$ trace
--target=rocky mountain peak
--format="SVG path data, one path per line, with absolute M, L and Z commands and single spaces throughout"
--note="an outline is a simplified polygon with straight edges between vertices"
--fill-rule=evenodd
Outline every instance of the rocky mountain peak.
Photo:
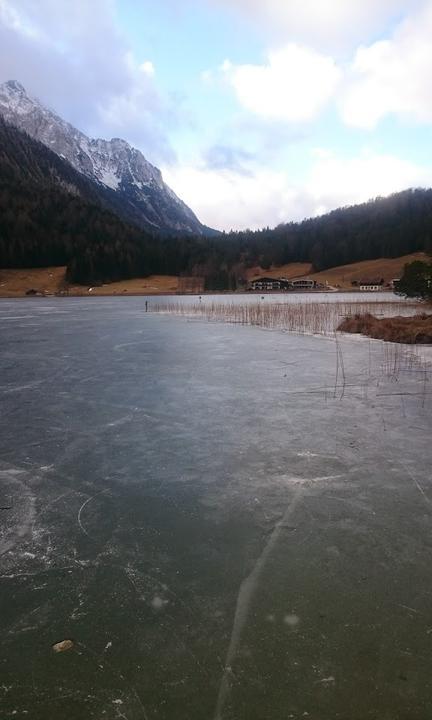
M 5 83 L 4 84 L 5 88 L 13 92 L 22 94 L 26 94 L 25 88 L 17 81 L 15 80 L 10 80 Z
M 117 213 L 129 221 L 155 231 L 203 234 L 204 228 L 194 214 L 164 182 L 160 170 L 151 164 L 138 149 L 131 147 L 125 139 L 115 137 L 110 140 L 90 138 L 46 107 L 38 100 L 29 96 L 22 85 L 17 80 L 10 80 L 0 85 L 0 114 L 9 122 L 44 144 L 58 155 L 69 162 L 74 168 L 92 180 L 116 194 L 112 199 Z

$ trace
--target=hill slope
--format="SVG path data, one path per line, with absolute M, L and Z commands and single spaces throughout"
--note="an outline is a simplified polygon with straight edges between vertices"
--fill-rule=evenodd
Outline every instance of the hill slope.
M 177 244 L 167 238 L 163 241 L 121 221 L 117 216 L 101 207 L 92 183 L 69 164 L 16 128 L 9 125 L 0 119 L 0 267 L 41 267 L 49 265 L 68 265 L 69 277 L 80 282 L 92 282 L 157 273 L 181 272 L 183 259 L 176 261 Z M 174 262 L 175 268 L 169 266 Z
M 164 275 L 165 276 L 151 275 L 147 277 L 122 280 L 95 286 L 88 284 L 83 286 L 67 281 L 67 270 L 65 266 L 55 267 L 20 269 L 10 269 L 0 270 L 0 297 L 22 297 L 33 291 L 46 295 L 62 294 L 79 295 L 134 295 L 171 294 L 177 292 L 179 288 L 179 277 Z
M 396 258 L 382 258 L 355 263 L 328 269 L 320 272 L 311 274 L 310 277 L 320 283 L 325 283 L 343 289 L 352 289 L 352 282 L 357 283 L 362 280 L 365 281 L 372 281 L 375 279 L 383 279 L 385 284 L 389 283 L 394 279 L 400 278 L 406 264 L 416 261 L 427 261 L 428 257 L 425 253 L 419 252 Z
M 160 170 L 147 161 L 140 151 L 132 147 L 124 140 L 116 138 L 109 141 L 90 138 L 65 121 L 37 100 L 29 96 L 17 81 L 9 81 L 0 85 L 0 113 L 7 122 L 14 125 L 45 145 L 95 184 L 94 190 L 106 207 L 117 213 L 122 219 L 154 232 L 167 232 L 205 234 L 208 229 L 203 226 L 194 214 L 163 181 Z
M 372 259 L 398 257 L 415 252 L 432 252 L 432 189 L 412 189 L 356 206 L 341 208 L 321 217 L 307 219 L 302 222 L 284 224 L 272 229 L 253 232 L 249 231 L 224 235 L 222 240 L 227 246 L 234 245 L 248 267 L 257 265 L 265 269 L 275 266 L 279 267 L 293 262 L 310 263 L 317 272 L 329 268 Z
M 141 295 L 169 294 L 179 292 L 192 292 L 196 294 L 203 294 L 202 278 L 182 278 L 172 275 L 153 275 L 145 277 L 136 277 L 93 287 L 89 293 L 88 286 L 80 287 L 66 279 L 66 267 L 46 267 L 48 268 L 14 269 L 0 270 L 0 297 L 17 297 L 25 295 L 28 290 L 32 289 L 48 294 L 66 291 L 71 294 L 114 295 L 118 294 Z M 261 268 L 252 268 L 248 274 L 250 280 L 264 274 L 268 277 L 298 278 L 303 277 L 314 279 L 318 282 L 343 291 L 357 290 L 351 285 L 352 281 L 384 278 L 384 288 L 393 279 L 401 276 L 405 265 L 416 260 L 425 261 L 429 258 L 423 253 L 416 253 L 398 258 L 367 261 L 328 269 L 319 273 L 310 273 L 310 265 L 294 263 L 263 272 Z

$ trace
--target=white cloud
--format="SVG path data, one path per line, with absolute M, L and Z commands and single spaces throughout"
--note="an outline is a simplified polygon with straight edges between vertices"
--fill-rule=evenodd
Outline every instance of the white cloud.
M 146 75 L 150 76 L 150 77 L 154 76 L 155 72 L 155 68 L 152 62 L 150 61 L 146 61 L 140 65 L 139 69 Z
M 35 27 L 25 22 L 18 11 L 6 0 L 0 0 L 0 23 L 7 27 L 30 37 L 37 37 L 38 33 Z
M 197 214 L 201 221 L 212 227 L 225 230 L 245 228 L 257 229 L 267 225 L 285 221 L 294 211 L 298 203 L 296 190 L 288 185 L 284 174 L 260 168 L 259 173 L 248 175 L 241 174 L 227 170 L 209 170 L 201 167 L 179 166 L 175 168 L 164 168 L 164 178 L 168 183 Z
M 310 151 L 311 156 L 315 158 L 322 159 L 328 159 L 333 157 L 333 152 L 326 148 L 318 147 L 313 147 Z
M 221 5 L 241 12 L 243 16 L 257 23 L 261 30 L 268 29 L 274 37 L 284 40 L 311 43 L 318 47 L 334 52 L 351 47 L 358 42 L 364 42 L 365 38 L 384 31 L 390 22 L 398 19 L 401 14 L 411 11 L 421 4 L 422 0 L 210 0 L 213 5 Z
M 160 93 L 155 82 L 153 63 L 148 59 L 140 63 L 130 53 L 126 39 L 119 30 L 116 21 L 114 0 L 74 0 L 73 4 L 65 0 L 0 0 L 0 82 L 11 79 L 19 80 L 31 94 L 38 97 L 61 115 L 87 133 L 104 137 L 119 135 L 140 147 L 150 160 L 157 163 L 175 157 L 167 138 L 168 130 L 176 123 L 177 111 L 174 102 Z
M 211 85 L 213 81 L 213 72 L 210 70 L 205 70 L 200 73 L 200 77 L 202 82 L 207 85 Z
M 348 75 L 346 90 L 341 102 L 342 119 L 349 125 L 369 129 L 374 128 L 381 119 L 390 114 L 397 115 L 405 120 L 428 123 L 432 123 L 432 86 L 430 80 L 430 75 L 432 64 L 432 3 L 428 1 L 421 12 L 412 15 L 397 27 L 391 39 L 379 42 L 358 49 Z
M 226 60 L 221 68 L 227 80 L 232 86 L 241 105 L 247 110 L 263 118 L 293 122 L 309 121 L 315 117 L 335 93 L 341 74 L 333 59 L 308 48 L 294 44 L 290 44 L 278 50 L 270 52 L 266 65 L 233 65 Z
M 396 115 L 404 121 L 432 124 L 432 85 L 430 81 L 430 69 L 432 65 L 432 0 L 426 0 L 418 10 L 418 2 L 411 2 L 411 14 L 398 23 L 390 37 L 357 48 L 349 64 L 309 47 L 290 42 L 277 50 L 269 51 L 266 63 L 235 65 L 227 60 L 219 68 L 220 73 L 234 90 L 239 103 L 244 110 L 262 119 L 292 123 L 306 122 L 316 118 L 329 101 L 337 101 L 343 122 L 349 126 L 372 130 L 387 115 Z M 318 17 L 323 6 L 335 4 L 338 18 L 345 17 L 348 5 L 354 17 L 359 8 L 345 2 L 343 7 L 334 0 L 329 0 L 317 9 Z M 292 12 L 292 4 L 281 5 L 275 0 L 269 7 L 272 12 Z
M 333 154 L 327 156 L 322 155 L 313 166 L 307 181 L 307 187 L 317 203 L 329 210 L 342 206 L 363 202 L 377 196 L 386 195 L 413 187 L 430 185 L 432 181 L 432 168 L 423 167 L 392 155 L 381 154 L 365 151 L 359 155 L 352 157 L 338 157 Z
M 325 213 L 338 207 L 363 202 L 380 195 L 386 195 L 412 187 L 432 185 L 432 168 L 425 168 L 390 155 L 381 155 L 365 151 L 356 157 L 339 157 L 322 148 L 313 155 L 315 159 L 303 183 L 290 181 L 286 173 L 274 171 L 261 167 L 246 175 L 236 171 L 206 168 L 199 164 L 164 169 L 164 178 L 194 210 L 203 223 L 219 229 L 255 229 Z

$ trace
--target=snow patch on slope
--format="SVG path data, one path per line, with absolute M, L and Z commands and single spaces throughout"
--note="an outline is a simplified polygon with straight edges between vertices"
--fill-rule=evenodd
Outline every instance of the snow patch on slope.
M 134 217 L 156 228 L 184 232 L 202 233 L 203 228 L 194 214 L 164 182 L 160 170 L 147 161 L 140 151 L 130 146 L 125 140 L 118 138 L 107 140 L 90 138 L 44 106 L 35 98 L 30 97 L 17 81 L 9 81 L 0 85 L 0 112 L 7 121 L 21 129 L 66 160 L 77 170 L 91 179 L 123 196 L 128 205 L 134 207 Z

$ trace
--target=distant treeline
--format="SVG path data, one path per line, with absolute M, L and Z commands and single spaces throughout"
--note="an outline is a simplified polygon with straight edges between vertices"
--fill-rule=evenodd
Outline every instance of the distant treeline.
M 282 224 L 274 229 L 266 229 L 256 232 L 232 233 L 226 236 L 228 242 L 238 242 L 247 257 L 260 259 L 261 267 L 268 268 L 271 264 L 280 265 L 291 262 L 310 262 L 316 271 L 355 262 L 383 257 L 396 257 L 419 251 L 432 252 L 432 190 L 415 189 L 398 193 L 386 198 L 379 198 L 360 205 L 341 208 L 320 217 L 305 220 L 299 223 Z
M 291 262 L 310 262 L 317 271 L 344 264 L 381 257 L 395 257 L 418 251 L 432 252 L 432 190 L 410 190 L 353 207 L 342 208 L 322 217 L 281 225 L 273 229 L 227 233 L 211 238 L 187 236 L 179 237 L 153 235 L 124 222 L 103 207 L 92 183 L 49 149 L 0 119 L 0 267 L 39 267 L 51 265 L 67 265 L 69 280 L 83 284 L 109 281 L 153 274 L 194 275 L 205 277 L 206 288 L 210 290 L 234 289 L 243 283 L 247 267 L 258 265 L 265 269 Z

